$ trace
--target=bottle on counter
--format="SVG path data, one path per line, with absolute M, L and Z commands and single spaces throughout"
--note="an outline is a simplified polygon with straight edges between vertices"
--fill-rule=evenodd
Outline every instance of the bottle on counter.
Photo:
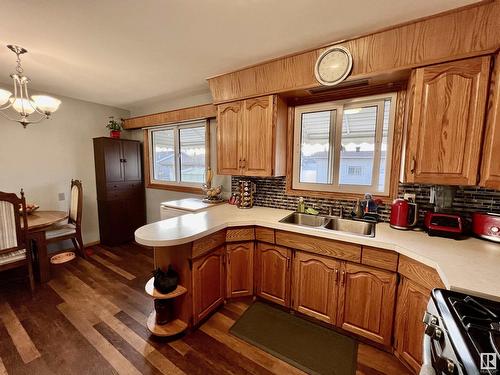
M 298 201 L 297 210 L 298 213 L 304 213 L 305 211 L 305 204 L 304 199 L 303 197 L 299 197 Z
M 357 199 L 353 211 L 355 217 L 358 218 L 363 218 L 364 212 L 363 214 L 363 210 L 361 206 L 360 199 Z

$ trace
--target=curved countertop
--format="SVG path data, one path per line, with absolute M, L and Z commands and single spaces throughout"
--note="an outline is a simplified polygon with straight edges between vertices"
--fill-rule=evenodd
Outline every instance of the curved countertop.
M 146 225 L 136 230 L 135 238 L 138 243 L 154 247 L 165 247 L 187 243 L 228 227 L 254 225 L 369 246 L 395 251 L 434 268 L 448 289 L 464 292 L 483 297 L 500 301 L 500 244 L 473 238 L 458 241 L 439 237 L 429 237 L 425 232 L 393 230 L 387 223 L 377 223 L 375 237 L 364 237 L 331 231 L 326 229 L 305 227 L 278 222 L 293 211 L 263 207 L 254 207 L 250 209 L 239 209 L 233 205 L 224 204 L 209 210 L 192 214 L 188 214 Z

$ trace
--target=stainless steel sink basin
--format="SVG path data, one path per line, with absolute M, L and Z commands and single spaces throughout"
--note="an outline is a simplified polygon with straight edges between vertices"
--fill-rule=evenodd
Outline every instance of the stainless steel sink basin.
M 283 218 L 280 222 L 304 226 L 315 227 L 324 227 L 327 223 L 329 219 L 323 216 L 318 216 L 300 213 L 295 212 Z
M 325 227 L 326 229 L 354 234 L 373 237 L 374 235 L 375 223 L 371 223 L 367 222 L 336 218 L 336 217 L 329 220 Z
M 280 220 L 281 223 L 285 223 L 322 229 L 352 234 L 367 237 L 375 237 L 375 223 L 345 219 L 337 217 L 304 214 L 295 212 Z

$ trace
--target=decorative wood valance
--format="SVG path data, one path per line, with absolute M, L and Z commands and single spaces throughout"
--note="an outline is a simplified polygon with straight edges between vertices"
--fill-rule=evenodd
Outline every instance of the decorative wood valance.
M 217 113 L 216 107 L 212 104 L 205 104 L 196 106 L 179 109 L 153 114 L 125 119 L 124 124 L 124 129 L 136 129 L 154 126 L 170 124 L 195 120 L 215 118 Z

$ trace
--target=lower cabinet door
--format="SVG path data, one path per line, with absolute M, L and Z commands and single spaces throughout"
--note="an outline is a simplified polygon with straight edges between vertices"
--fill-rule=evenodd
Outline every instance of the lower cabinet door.
M 224 262 L 224 247 L 222 246 L 204 256 L 193 261 L 192 273 L 193 281 L 193 297 L 194 325 L 209 314 L 221 304 L 223 303 L 225 294 L 224 281 L 225 281 Z
M 294 268 L 292 286 L 293 300 L 292 304 L 293 308 L 299 312 L 331 324 L 336 324 L 337 300 L 337 286 L 340 267 L 341 263 L 335 260 L 297 251 L 293 261 Z
M 430 290 L 417 284 L 409 279 L 403 278 L 400 289 L 396 314 L 395 348 L 398 355 L 402 359 L 417 372 L 419 371 L 422 363 L 422 344 L 424 333 L 424 325 L 422 321 L 430 296 Z
M 396 273 L 351 263 L 344 262 L 340 279 L 338 321 L 337 325 L 343 329 L 367 338 L 373 341 L 387 346 L 391 344 L 394 309 L 396 296 L 397 278 Z
M 286 307 L 290 307 L 290 265 L 291 251 L 287 248 L 275 245 L 259 242 L 257 245 L 255 271 L 255 276 L 256 294 L 260 297 Z
M 248 242 L 230 244 L 225 245 L 227 254 L 226 260 L 227 276 L 227 298 L 249 296 L 253 295 L 253 269 L 254 247 L 254 241 Z

